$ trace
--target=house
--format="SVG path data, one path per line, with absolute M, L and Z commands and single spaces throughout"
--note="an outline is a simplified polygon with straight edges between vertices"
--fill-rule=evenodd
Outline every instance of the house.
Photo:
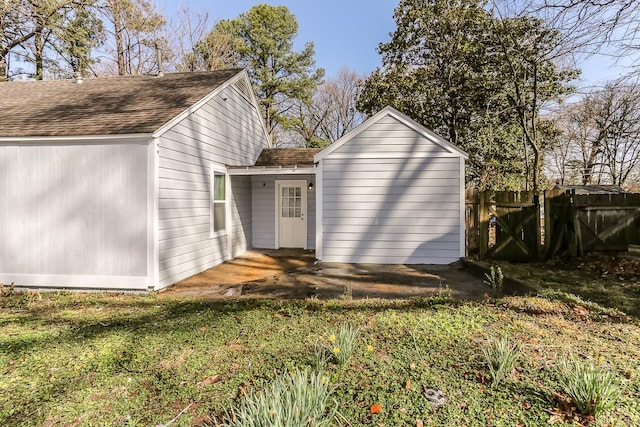
M 627 192 L 619 186 L 615 185 L 564 185 L 556 184 L 552 190 L 558 191 L 562 191 L 579 195 L 619 194 L 624 194 Z
M 324 150 L 271 148 L 246 72 L 237 69 L 211 72 L 91 79 L 82 82 L 60 81 L 2 83 L 0 95 L 0 211 L 0 282 L 35 287 L 158 290 L 234 257 L 250 248 L 315 248 L 317 259 L 328 262 L 438 264 L 449 263 L 464 255 L 464 163 L 467 154 L 389 106 Z

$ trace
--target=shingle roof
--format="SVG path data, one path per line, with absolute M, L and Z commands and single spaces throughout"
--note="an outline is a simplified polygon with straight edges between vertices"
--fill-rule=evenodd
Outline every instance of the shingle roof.
M 261 154 L 256 161 L 255 166 L 303 166 L 314 165 L 314 156 L 321 151 L 321 149 L 303 148 L 267 148 L 262 150 Z
M 0 83 L 0 137 L 107 135 L 121 134 L 152 133 L 241 71 L 240 68 L 207 72 L 173 73 L 162 76 L 137 76 L 85 79 L 80 85 L 73 80 L 58 80 Z

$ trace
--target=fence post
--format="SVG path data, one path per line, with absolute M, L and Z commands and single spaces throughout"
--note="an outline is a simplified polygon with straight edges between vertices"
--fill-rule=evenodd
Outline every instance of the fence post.
M 489 194 L 489 190 L 479 192 L 479 254 L 480 258 L 484 258 L 486 256 L 488 248 L 489 228 L 489 215 L 488 210 Z
M 551 191 L 545 190 L 543 194 L 544 198 L 544 239 L 543 250 L 545 258 L 548 259 L 550 258 L 551 247 L 551 243 L 553 240 L 553 234 L 551 216 Z

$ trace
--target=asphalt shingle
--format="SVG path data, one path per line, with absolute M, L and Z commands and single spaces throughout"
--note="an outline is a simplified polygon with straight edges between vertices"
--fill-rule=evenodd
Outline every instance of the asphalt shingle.
M 72 80 L 54 80 L 0 83 L 0 137 L 77 136 L 152 133 L 181 113 L 241 71 L 240 68 L 207 72 L 171 73 L 160 76 L 133 76 L 85 79 L 81 84 Z
M 256 161 L 255 166 L 306 166 L 315 164 L 314 163 L 313 157 L 322 150 L 321 149 L 301 148 L 271 148 L 267 149 L 263 149 L 260 155 Z

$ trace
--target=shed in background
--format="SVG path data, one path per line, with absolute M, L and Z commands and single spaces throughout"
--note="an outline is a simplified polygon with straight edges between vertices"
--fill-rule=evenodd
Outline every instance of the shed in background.
M 391 107 L 386 107 L 348 134 L 315 156 L 317 166 L 317 202 L 316 257 L 324 262 L 402 264 L 448 264 L 465 255 L 465 194 L 464 167 L 467 154 L 447 141 Z

